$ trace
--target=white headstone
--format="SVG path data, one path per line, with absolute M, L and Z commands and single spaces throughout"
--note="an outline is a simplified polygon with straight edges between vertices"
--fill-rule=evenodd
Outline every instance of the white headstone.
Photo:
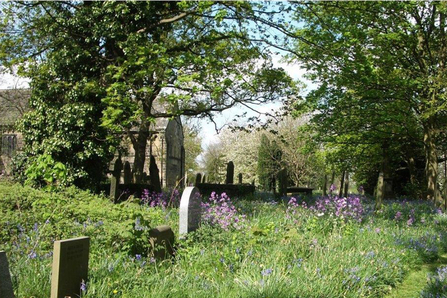
M 179 216 L 179 237 L 195 230 L 199 227 L 201 220 L 201 198 L 200 193 L 198 189 L 194 187 L 186 187 L 182 195 L 180 203 Z
M 3 298 L 13 298 L 15 297 L 13 291 L 10 274 L 9 271 L 9 267 L 7 259 L 6 254 L 4 251 L 0 251 L 0 297 Z

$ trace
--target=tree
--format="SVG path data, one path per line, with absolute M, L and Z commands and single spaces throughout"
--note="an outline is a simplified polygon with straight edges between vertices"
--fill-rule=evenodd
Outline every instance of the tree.
M 60 156 L 97 155 L 102 162 L 108 158 L 102 151 L 105 147 L 113 147 L 117 145 L 116 137 L 123 133 L 127 134 L 135 151 L 134 170 L 137 183 L 142 176 L 147 142 L 152 121 L 156 118 L 183 115 L 213 118 L 213 114 L 240 104 L 245 105 L 258 104 L 285 97 L 292 92 L 290 78 L 281 70 L 273 67 L 268 53 L 251 41 L 249 23 L 257 12 L 263 13 L 264 5 L 245 2 L 156 2 L 61 2 L 9 3 L 3 7 L 4 21 L 1 30 L 1 56 L 3 65 L 23 64 L 22 73 L 32 79 L 31 105 L 34 109 L 25 122 L 24 133 L 32 132 L 34 136 L 25 137 L 28 144 L 25 151 L 31 157 L 48 151 L 57 160 L 68 161 Z M 58 119 L 72 124 L 69 130 L 88 124 L 91 128 L 72 138 L 59 132 Z M 66 145 L 44 148 L 39 145 L 57 139 Z M 81 158 L 79 163 L 71 165 L 76 173 L 86 160 Z M 77 137 L 93 140 L 87 143 L 79 142 Z M 92 177 L 93 172 L 85 171 L 85 177 Z M 102 153 L 95 153 L 97 146 Z M 53 119 L 43 121 L 42 117 Z M 137 128 L 138 134 L 132 133 Z
M 276 178 L 278 174 L 282 168 L 281 164 L 282 152 L 276 140 L 271 140 L 265 135 L 267 134 L 262 134 L 259 147 L 258 154 L 258 162 L 257 169 L 260 186 L 265 190 L 276 192 Z
M 187 173 L 191 175 L 198 170 L 199 166 L 197 161 L 197 157 L 202 153 L 202 149 L 201 145 L 202 139 L 199 135 L 200 131 L 200 126 L 196 125 L 190 121 L 185 120 L 183 123 L 184 147 L 185 149 L 185 168 Z M 190 176 L 189 175 L 188 180 L 191 181 L 196 177 Z M 189 173 L 190 169 L 193 172 Z
M 224 183 L 226 175 L 227 162 L 225 153 L 219 143 L 211 143 L 206 149 L 202 160 L 203 168 L 207 177 L 207 182 L 214 183 Z
M 389 142 L 397 142 L 402 144 L 401 156 L 405 158 L 409 169 L 415 158 L 411 149 L 423 145 L 425 158 L 426 199 L 439 201 L 437 186 L 437 172 L 438 158 L 437 149 L 440 144 L 440 133 L 446 126 L 446 72 L 447 42 L 445 34 L 447 5 L 443 2 L 320 2 L 318 3 L 298 3 L 295 7 L 295 16 L 302 26 L 292 34 L 296 42 L 292 50 L 294 59 L 298 59 L 309 72 L 309 77 L 320 82 L 319 88 L 308 96 L 307 101 L 297 104 L 300 109 L 305 106 L 318 112 L 315 119 L 326 132 L 325 136 L 340 144 L 349 144 L 353 146 L 371 144 L 386 148 Z M 387 163 L 382 158 L 382 165 Z

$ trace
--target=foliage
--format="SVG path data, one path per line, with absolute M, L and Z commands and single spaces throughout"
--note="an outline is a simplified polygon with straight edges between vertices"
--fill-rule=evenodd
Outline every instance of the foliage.
M 257 171 L 260 185 L 262 189 L 271 191 L 276 192 L 276 178 L 278 174 L 281 169 L 281 162 L 282 152 L 277 143 L 275 139 L 271 141 L 265 134 L 262 134 L 260 142 L 258 152 L 258 158 Z
M 403 162 L 413 176 L 412 159 L 418 159 L 417 151 L 423 150 L 425 161 L 425 180 L 426 197 L 432 200 L 437 199 L 437 150 L 444 141 L 439 134 L 446 126 L 445 76 L 447 39 L 445 35 L 446 19 L 446 4 L 439 2 L 383 2 L 321 2 L 316 3 L 297 3 L 294 7 L 295 19 L 299 25 L 291 36 L 295 38 L 291 59 L 300 61 L 306 70 L 309 78 L 320 83 L 318 88 L 307 96 L 306 100 L 297 102 L 299 112 L 315 111 L 314 121 L 325 141 L 351 148 L 345 156 L 354 153 L 364 160 L 363 151 L 354 149 L 361 145 L 367 149 L 374 149 L 370 145 L 386 146 L 390 144 L 399 150 L 389 158 L 398 162 Z M 383 153 L 379 161 L 386 165 L 389 154 Z
M 245 215 L 239 215 L 236 208 L 229 197 L 223 192 L 220 196 L 214 192 L 212 192 L 207 202 L 202 202 L 202 213 L 203 221 L 213 226 L 217 226 L 226 231 L 236 229 L 240 229 L 244 227 L 243 225 L 244 223 Z
M 269 53 L 250 40 L 250 20 L 267 8 L 263 5 L 244 2 L 210 2 L 192 1 L 170 2 L 69 2 L 9 3 L 2 6 L 0 62 L 6 66 L 21 65 L 21 74 L 30 78 L 32 91 L 31 104 L 32 112 L 25 118 L 23 129 L 26 144 L 25 153 L 30 157 L 45 154 L 51 155 L 54 160 L 65 164 L 76 185 L 85 186 L 103 176 L 107 164 L 118 145 L 120 134 L 127 134 L 135 151 L 134 169 L 136 182 L 142 179 L 147 141 L 156 118 L 169 118 L 181 115 L 213 118 L 213 114 L 240 104 L 257 104 L 284 98 L 294 92 L 294 84 L 282 69 L 274 68 Z M 29 166 L 36 161 L 31 158 L 25 166 Z
M 199 166 L 197 160 L 198 156 L 202 153 L 202 146 L 201 148 L 202 139 L 199 135 L 200 131 L 200 127 L 193 124 L 192 121 L 183 121 L 184 149 L 185 147 L 185 169 L 188 175 L 188 181 L 192 181 L 196 178 L 192 175 L 198 170 Z
M 220 145 L 219 143 L 210 143 L 206 149 L 202 159 L 202 166 L 204 170 L 207 177 L 207 182 L 214 183 L 225 183 L 226 172 L 227 162 L 226 153 Z
M 404 279 L 410 270 L 446 251 L 447 221 L 444 214 L 438 214 L 432 206 L 418 202 L 384 205 L 382 213 L 371 213 L 371 202 L 362 198 L 362 220 L 335 221 L 332 216 L 320 216 L 309 208 L 303 208 L 300 199 L 292 217 L 287 217 L 287 206 L 270 200 L 230 200 L 225 197 L 222 203 L 228 203 L 225 214 L 236 215 L 229 203 L 238 211 L 237 216 L 245 214 L 244 229 L 226 229 L 206 224 L 177 244 L 175 259 L 157 260 L 138 252 L 122 250 L 132 244 L 137 247 L 145 238 L 137 234 L 153 224 L 168 223 L 176 231 L 178 209 L 142 206 L 131 202 L 115 206 L 105 199 L 69 187 L 58 194 L 39 191 L 17 185 L 1 183 L 0 193 L 5 199 L 0 202 L 0 210 L 4 216 L 0 220 L 2 227 L 0 237 L 1 248 L 7 251 L 16 296 L 47 297 L 50 290 L 51 252 L 54 239 L 85 235 L 91 236 L 89 275 L 83 297 L 114 297 L 119 296 L 140 297 L 280 297 L 381 297 L 388 293 Z M 396 220 L 392 215 L 399 211 L 403 213 L 414 208 L 415 223 L 407 226 L 406 219 Z M 129 237 L 116 237 L 121 226 L 129 233 Z M 309 199 L 307 205 L 316 208 L 315 200 Z M 113 237 L 117 241 L 115 245 L 109 241 Z M 218 210 L 225 210 L 221 204 Z

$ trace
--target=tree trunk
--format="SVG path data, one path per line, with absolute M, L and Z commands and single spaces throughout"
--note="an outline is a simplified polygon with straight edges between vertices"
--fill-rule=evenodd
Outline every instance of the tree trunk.
M 132 140 L 135 153 L 134 165 L 133 166 L 133 171 L 135 182 L 138 184 L 142 182 L 142 180 L 146 155 L 146 150 L 147 142 L 149 135 L 149 122 L 145 121 L 140 124 L 138 136 Z
M 339 193 L 339 197 L 342 197 L 343 193 L 344 186 L 345 172 L 347 171 L 343 171 L 342 173 L 340 186 Z
M 346 171 L 345 176 L 344 188 L 344 192 L 343 196 L 346 197 L 348 196 L 349 182 L 349 173 L 350 172 Z
M 375 209 L 378 210 L 381 208 L 382 203 L 384 196 L 384 177 L 383 172 L 380 172 L 379 174 L 377 186 L 376 191 L 376 200 Z
M 426 199 L 433 202 L 438 203 L 440 202 L 436 202 L 437 192 L 437 181 L 438 169 L 437 156 L 436 145 L 435 141 L 436 135 L 435 130 L 433 124 L 431 122 L 424 124 L 424 145 L 426 162 L 425 169 L 425 173 L 427 185 L 426 194 Z
M 327 194 L 327 182 L 328 178 L 326 173 L 324 176 L 323 191 L 323 196 L 326 196 Z

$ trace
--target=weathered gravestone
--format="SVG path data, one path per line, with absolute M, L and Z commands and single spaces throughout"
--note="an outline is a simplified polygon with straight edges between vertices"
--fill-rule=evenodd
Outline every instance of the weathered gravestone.
M 195 184 L 196 186 L 202 182 L 202 177 L 201 173 L 197 173 L 196 178 Z
M 226 183 L 227 184 L 233 184 L 234 182 L 234 164 L 231 160 L 227 165 Z
M 124 184 L 128 184 L 132 183 L 132 175 L 130 163 L 127 160 L 124 165 L 124 174 L 123 181 L 124 179 Z
M 154 191 L 158 193 L 161 193 L 161 183 L 159 175 L 159 170 L 156 163 L 155 157 L 152 155 L 151 154 L 150 160 L 150 164 L 149 173 L 150 183 Z
M 116 161 L 115 161 L 111 179 L 110 191 L 110 195 L 111 199 L 115 202 L 118 200 L 119 196 L 119 188 L 118 188 L 120 181 L 120 177 L 123 166 L 120 156 L 119 156 Z
M 89 237 L 82 237 L 65 240 L 55 241 L 54 244 L 53 260 L 51 290 L 51 298 L 77 297 L 81 295 L 81 284 L 87 282 L 89 250 Z
M 153 256 L 158 259 L 165 259 L 174 254 L 173 246 L 174 246 L 175 237 L 173 232 L 170 226 L 165 225 L 161 225 L 154 228 L 149 231 L 150 240 L 149 240 L 152 248 Z
M 180 203 L 179 216 L 179 236 L 182 236 L 197 229 L 199 227 L 201 220 L 201 197 L 200 193 L 198 189 L 194 187 L 187 187 L 183 192 Z
M 6 254 L 4 251 L 0 251 L 0 297 L 3 298 L 13 298 L 15 297 L 13 291 L 11 279 L 9 271 L 9 267 L 7 259 Z

